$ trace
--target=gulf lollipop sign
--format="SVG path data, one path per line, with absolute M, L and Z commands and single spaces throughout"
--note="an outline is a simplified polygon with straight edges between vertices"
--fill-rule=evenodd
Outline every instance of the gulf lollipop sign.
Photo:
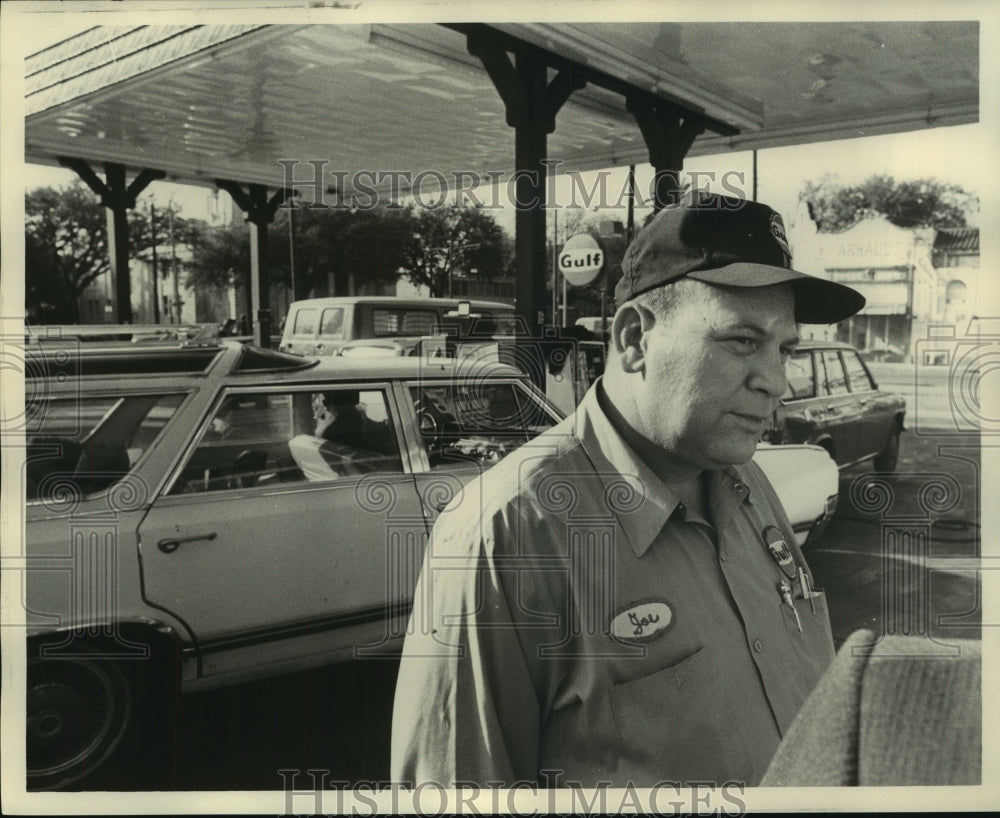
M 605 259 L 604 252 L 596 240 L 588 233 L 579 233 L 569 238 L 564 245 L 558 257 L 559 268 L 567 283 L 573 286 L 584 286 L 593 282 L 600 274 L 603 268 Z

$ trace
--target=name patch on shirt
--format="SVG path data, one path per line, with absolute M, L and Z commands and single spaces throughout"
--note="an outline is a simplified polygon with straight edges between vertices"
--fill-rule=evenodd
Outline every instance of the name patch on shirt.
M 668 629 L 673 621 L 673 612 L 670 606 L 666 601 L 654 600 L 633 604 L 623 611 L 616 615 L 611 624 L 612 634 L 617 638 L 631 641 L 648 639 L 661 633 Z

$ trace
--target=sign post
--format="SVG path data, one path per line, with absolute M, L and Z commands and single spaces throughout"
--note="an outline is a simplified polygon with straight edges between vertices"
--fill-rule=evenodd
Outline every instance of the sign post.
M 605 263 L 605 253 L 595 238 L 588 233 L 578 233 L 568 239 L 558 257 L 558 266 L 563 278 L 563 326 L 566 326 L 568 309 L 567 300 L 567 285 L 576 287 L 589 285 L 601 274 Z

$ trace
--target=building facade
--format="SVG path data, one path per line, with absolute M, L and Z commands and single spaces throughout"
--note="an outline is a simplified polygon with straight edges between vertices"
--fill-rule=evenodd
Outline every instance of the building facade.
M 865 295 L 866 305 L 858 314 L 837 325 L 825 328 L 808 328 L 815 336 L 844 341 L 871 355 L 909 361 L 919 358 L 919 342 L 948 324 L 960 335 L 975 312 L 974 307 L 980 290 L 978 228 L 939 230 L 931 228 L 904 229 L 891 224 L 882 216 L 866 218 L 848 230 L 838 233 L 818 233 L 810 219 L 799 219 L 790 237 L 797 269 L 851 286 Z

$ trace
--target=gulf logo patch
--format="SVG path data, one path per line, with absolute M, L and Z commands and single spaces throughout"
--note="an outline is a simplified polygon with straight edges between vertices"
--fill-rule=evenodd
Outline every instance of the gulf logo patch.
M 619 639 L 631 641 L 649 639 L 662 633 L 670 627 L 674 619 L 674 614 L 671 607 L 666 601 L 657 600 L 635 603 L 616 615 L 612 621 L 611 628 L 612 634 Z
M 776 213 L 771 216 L 770 223 L 770 230 L 773 237 L 787 256 L 791 257 L 791 252 L 787 242 L 787 239 L 782 219 L 780 215 Z

